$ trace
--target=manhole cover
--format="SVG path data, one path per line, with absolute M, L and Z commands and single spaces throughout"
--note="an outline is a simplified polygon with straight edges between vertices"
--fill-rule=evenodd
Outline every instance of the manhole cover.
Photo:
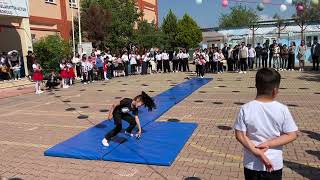
M 300 88 L 298 89 L 305 90 L 310 89 L 308 88 Z
M 104 90 L 96 90 L 100 92 Z
M 166 81 L 171 82 L 173 80 L 168 80 Z
M 69 100 L 63 100 L 65 101 L 61 101 L 67 103 L 72 102 Z
M 208 93 L 205 91 L 199 91 L 199 93 Z
M 169 119 L 166 121 L 171 122 L 180 122 L 180 120 L 176 119 Z
M 316 92 L 313 94 L 320 94 L 320 92 Z
M 225 87 L 227 86 L 217 86 L 221 88 Z
M 287 79 L 285 78 L 280 78 L 283 79 Z
M 292 107 L 298 107 L 298 105 L 294 104 L 287 104 L 287 106 Z
M 86 115 L 80 115 L 76 118 L 81 119 L 87 119 L 89 117 Z
M 229 126 L 225 126 L 221 125 L 222 126 L 218 126 L 217 125 L 218 129 L 225 130 L 231 130 L 233 129 Z
M 123 82 L 121 81 L 116 81 L 119 82 Z
M 156 92 L 152 90 L 149 90 L 151 91 L 147 91 L 150 92 Z
M 75 111 L 77 109 L 73 108 L 69 108 L 65 109 L 65 111 Z
M 121 99 L 123 97 L 115 97 L 115 99 Z
M 169 85 L 173 87 L 176 85 Z
M 48 93 L 48 95 L 54 95 L 56 93 Z
M 288 88 L 278 88 L 284 90 Z
M 231 92 L 237 93 L 241 92 L 239 91 L 233 91 Z
M 55 96 L 56 98 L 60 98 L 62 96 L 57 96 L 59 95 Z
M 80 89 L 82 90 L 78 90 L 81 91 L 86 91 L 86 89 Z
M 197 100 L 193 102 L 200 103 L 205 102 L 201 100 Z
M 84 109 L 86 109 L 90 107 L 88 106 L 82 106 L 79 108 Z
M 61 91 L 58 89 L 54 90 L 57 91 Z
M 126 92 L 126 90 L 120 90 L 120 92 Z
M 238 102 L 233 103 L 236 105 L 244 105 L 246 103 Z
M 121 84 L 124 85 L 129 85 L 127 84 Z
M 242 81 L 242 79 L 237 79 L 234 81 Z
M 201 178 L 195 177 L 189 177 L 185 178 L 185 180 L 201 180 Z
M 213 102 L 213 104 L 218 104 L 216 105 L 224 104 L 221 102 Z
M 250 89 L 254 89 L 256 87 L 247 87 Z
M 148 86 L 150 85 L 144 84 L 140 84 L 143 86 Z
M 104 113 L 105 112 L 109 112 L 109 110 L 107 109 L 102 109 L 99 111 Z

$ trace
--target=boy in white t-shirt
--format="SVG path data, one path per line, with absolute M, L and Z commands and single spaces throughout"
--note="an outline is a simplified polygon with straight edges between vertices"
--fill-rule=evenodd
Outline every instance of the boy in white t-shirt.
M 274 100 L 278 94 L 281 76 L 276 70 L 269 68 L 263 68 L 258 71 L 256 75 L 256 81 L 257 95 L 256 99 L 242 106 L 234 125 L 236 138 L 244 147 L 244 174 L 246 180 L 257 179 L 261 180 L 268 179 L 276 180 L 282 178 L 283 158 L 282 153 L 283 145 L 287 144 L 293 141 L 297 138 L 297 133 L 298 129 L 290 113 L 288 107 Z

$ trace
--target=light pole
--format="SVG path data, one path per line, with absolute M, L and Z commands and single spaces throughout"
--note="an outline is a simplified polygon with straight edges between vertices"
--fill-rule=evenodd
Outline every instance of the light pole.
M 82 54 L 82 42 L 81 27 L 81 21 L 80 6 L 80 0 L 77 0 L 78 10 L 78 19 L 79 33 L 79 45 L 78 50 L 79 54 Z
M 75 46 L 75 39 L 74 24 L 74 17 L 73 10 L 74 10 L 72 5 L 71 9 L 72 23 L 72 36 L 73 50 L 73 59 L 75 56 L 76 51 Z

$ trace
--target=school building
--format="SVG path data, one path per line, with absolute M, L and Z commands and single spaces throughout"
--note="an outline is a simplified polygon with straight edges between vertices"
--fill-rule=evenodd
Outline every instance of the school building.
M 0 37 L 1 41 L 0 46 L 0 52 L 7 52 L 13 50 L 18 50 L 25 58 L 28 50 L 32 50 L 32 43 L 36 40 L 44 36 L 58 34 L 65 39 L 70 39 L 72 26 L 72 16 L 77 16 L 79 0 L 4 0 L 0 0 Z M 136 0 L 136 5 L 139 10 L 143 12 L 144 16 L 141 18 L 151 23 L 153 21 L 158 25 L 158 0 Z

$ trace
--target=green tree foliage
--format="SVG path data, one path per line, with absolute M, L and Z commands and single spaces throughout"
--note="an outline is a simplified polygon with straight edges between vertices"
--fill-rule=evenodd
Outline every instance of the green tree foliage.
M 70 56 L 71 54 L 71 47 L 69 43 L 63 40 L 60 36 L 56 35 L 50 35 L 46 37 L 39 40 L 33 44 L 33 46 L 37 61 L 41 64 L 44 74 L 48 74 L 52 68 L 54 70 L 59 73 L 59 64 L 61 60 Z
M 95 3 L 103 9 L 107 10 L 111 15 L 111 21 L 110 26 L 106 26 L 106 32 L 105 42 L 106 46 L 108 46 L 113 49 L 119 49 L 125 47 L 130 43 L 132 43 L 132 38 L 133 40 L 135 22 L 138 21 L 142 14 L 138 13 L 138 9 L 135 6 L 135 0 L 82 0 L 81 3 L 82 11 L 81 18 L 85 18 L 86 14 L 82 12 L 87 12 L 91 5 Z M 107 22 L 102 22 L 97 19 L 97 23 L 101 23 L 102 24 Z
M 162 46 L 163 40 L 163 34 L 161 31 L 157 31 L 155 26 L 154 22 L 149 23 L 145 20 L 138 22 L 138 26 L 136 30 L 135 31 L 135 38 L 134 42 L 139 48 L 140 49 L 149 49 L 153 47 L 158 47 Z
M 238 5 L 231 8 L 231 12 L 228 14 L 226 14 L 222 13 L 219 19 L 219 27 L 222 28 L 242 27 L 248 27 L 259 20 L 259 17 L 255 11 L 251 9 L 241 5 Z
M 176 37 L 176 42 L 178 46 L 186 48 L 194 48 L 199 46 L 199 44 L 202 40 L 202 32 L 200 28 L 194 20 L 187 14 L 185 14 L 182 19 L 178 21 L 178 31 Z
M 177 16 L 173 13 L 171 9 L 170 9 L 167 15 L 163 20 L 162 26 L 161 29 L 163 33 L 164 33 L 166 37 L 163 37 L 166 39 L 167 43 L 165 46 L 169 49 L 173 49 L 177 45 L 175 39 L 176 36 L 178 31 L 178 20 Z

